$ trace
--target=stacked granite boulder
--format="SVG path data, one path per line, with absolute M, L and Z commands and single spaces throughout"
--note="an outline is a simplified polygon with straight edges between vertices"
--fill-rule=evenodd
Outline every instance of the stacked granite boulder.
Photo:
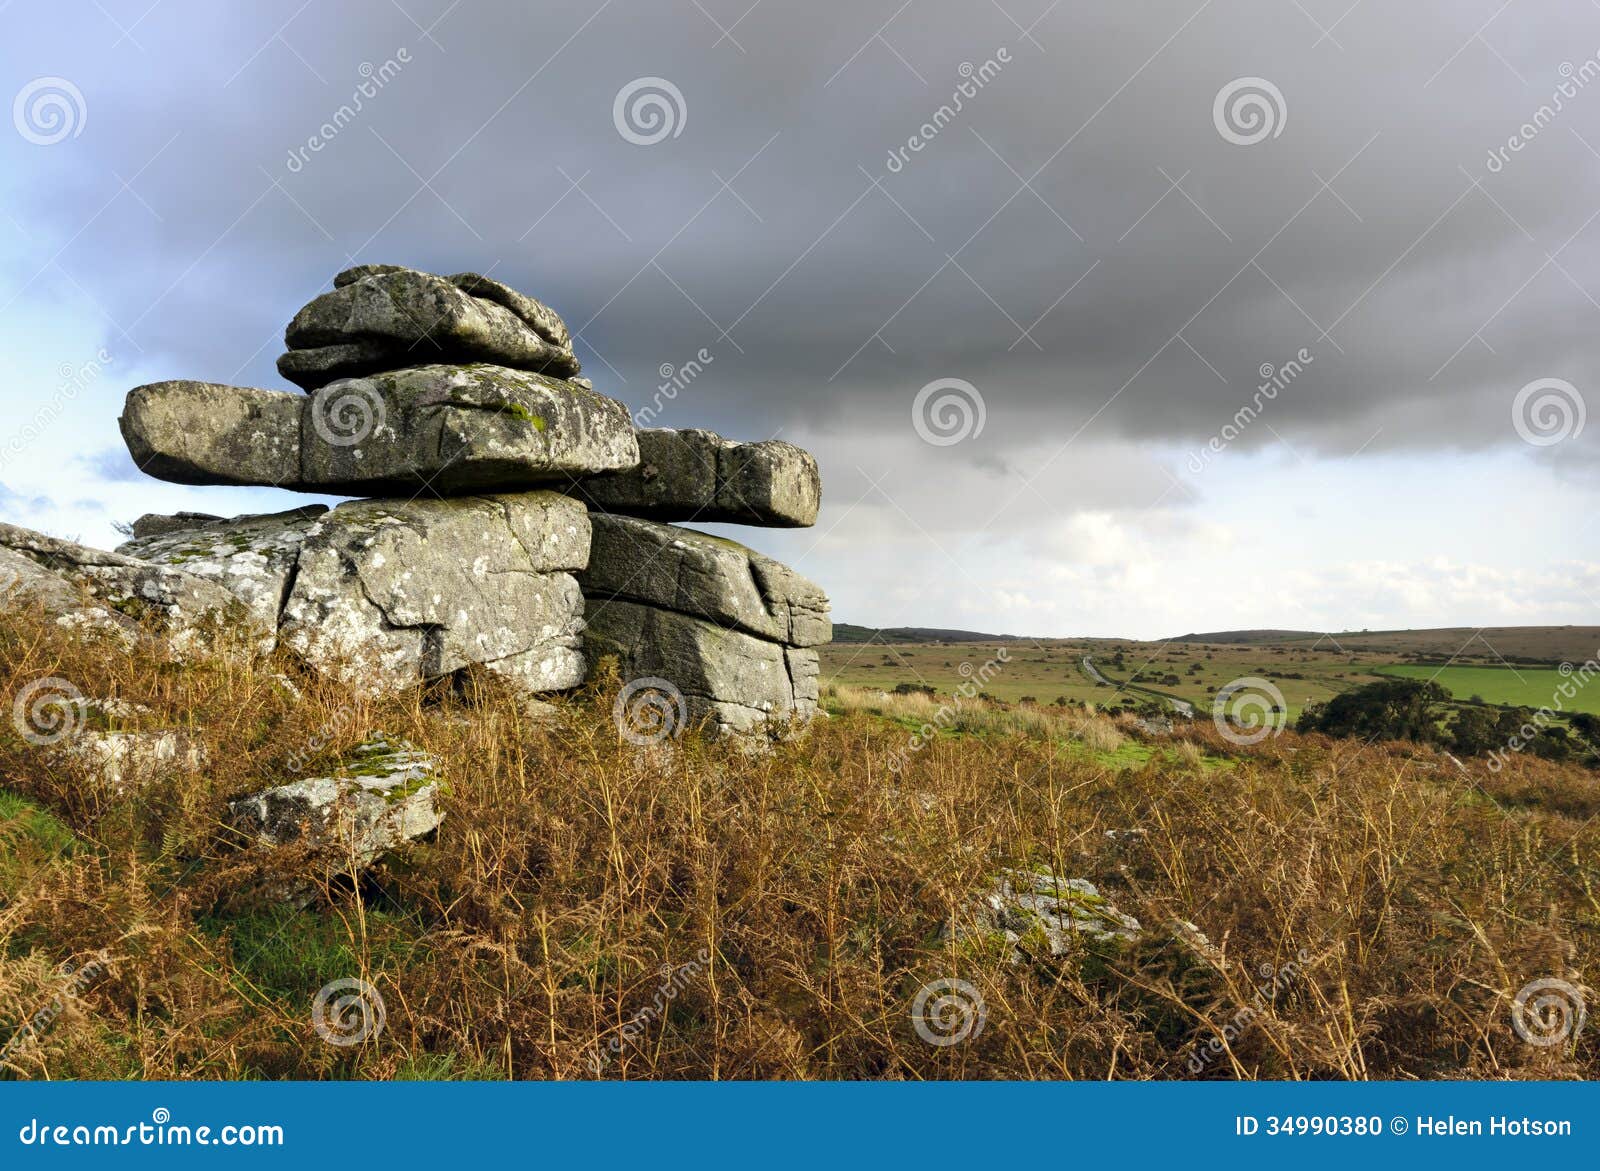
M 814 459 L 786 442 L 739 444 L 704 431 L 636 430 L 628 410 L 581 378 L 567 328 L 549 307 L 479 273 L 442 277 L 393 265 L 365 265 L 343 272 L 290 322 L 278 370 L 306 394 L 170 380 L 133 389 L 120 422 L 137 464 L 158 478 L 185 484 L 266 486 L 368 499 L 230 519 L 198 514 L 142 518 L 117 556 L 226 591 L 260 628 L 264 646 L 281 644 L 359 684 L 389 689 L 482 666 L 532 694 L 581 684 L 600 655 L 617 655 L 625 678 L 663 681 L 680 691 L 688 719 L 734 732 L 779 734 L 817 709 L 817 646 L 831 638 L 827 600 L 816 586 L 760 553 L 671 523 L 696 520 L 788 527 L 815 523 L 821 488 Z

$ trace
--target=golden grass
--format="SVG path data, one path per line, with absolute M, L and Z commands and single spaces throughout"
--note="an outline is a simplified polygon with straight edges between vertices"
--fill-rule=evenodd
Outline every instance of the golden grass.
M 5 1062 L 11 1076 L 59 1078 L 428 1077 L 589 1078 L 1384 1078 L 1589 1076 L 1598 1068 L 1592 1033 L 1550 1048 L 1525 1044 L 1511 1028 L 1510 1001 L 1527 981 L 1554 976 L 1580 987 L 1595 964 L 1600 909 L 1593 885 L 1600 789 L 1591 773 L 1532 760 L 1465 778 L 1447 758 L 1423 749 L 1294 736 L 1236 750 L 1205 723 L 1156 744 L 1150 764 L 1112 766 L 1096 756 L 1134 745 L 1130 730 L 1085 713 L 972 705 L 894 772 L 886 764 L 939 706 L 920 697 L 833 694 L 834 716 L 765 756 L 690 738 L 667 750 L 622 744 L 609 719 L 615 679 L 560 702 L 553 722 L 530 721 L 512 696 L 487 683 L 365 702 L 282 661 L 218 655 L 186 663 L 81 641 L 33 613 L 0 614 L 0 701 L 47 676 L 146 706 L 127 726 L 180 729 L 205 750 L 205 765 L 155 777 L 133 794 L 109 792 L 80 760 L 27 743 L 1 718 L 0 889 L 0 1039 L 62 995 L 61 963 L 105 962 L 107 971 Z M 307 860 L 244 850 L 223 825 L 226 799 L 280 781 L 309 742 L 329 741 L 309 767 L 326 771 L 372 727 L 405 737 L 440 757 L 451 786 L 438 839 L 396 852 L 361 881 L 336 882 L 300 913 L 272 901 L 272 882 Z M 973 923 L 973 901 L 1009 866 L 1088 878 L 1147 929 L 1140 944 L 1011 959 L 1009 946 L 945 928 Z M 322 984 L 351 976 L 372 982 L 387 1004 L 386 1029 L 359 1047 L 330 1046 L 311 1028 L 311 1001 Z M 918 988 L 947 976 L 972 983 L 987 1005 L 985 1028 L 958 1046 L 922 1042 L 908 1014 Z

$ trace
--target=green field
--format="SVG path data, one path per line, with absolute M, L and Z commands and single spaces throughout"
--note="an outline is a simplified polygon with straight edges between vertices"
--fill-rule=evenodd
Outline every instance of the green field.
M 967 681 L 983 677 L 982 691 L 1009 704 L 1028 699 L 1048 705 L 1058 698 L 1102 707 L 1148 699 L 1153 692 L 1182 699 L 1204 715 L 1220 689 L 1241 678 L 1266 678 L 1283 694 L 1287 718 L 1293 721 L 1307 705 L 1389 675 L 1436 680 L 1456 698 L 1537 708 L 1551 703 L 1565 679 L 1555 667 L 1561 660 L 1584 661 L 1600 639 L 1600 629 L 1583 627 L 1384 632 L 1333 636 L 1283 632 L 1281 642 L 1268 641 L 1275 632 L 1259 632 L 1250 642 L 1140 642 L 1112 639 L 992 639 L 945 631 L 956 638 L 901 641 L 902 636 L 926 636 L 930 631 L 909 629 L 879 641 L 870 630 L 850 628 L 860 639 L 821 647 L 824 682 L 888 691 L 900 683 L 918 684 L 949 695 Z M 1600 714 L 1599 682 L 1565 703 L 1566 710 Z M 1084 665 L 1085 657 L 1111 684 L 1097 683 Z M 1525 657 L 1540 659 L 1528 667 L 1515 660 Z
M 1520 706 L 1537 709 L 1561 700 L 1563 710 L 1584 712 L 1600 715 L 1600 684 L 1583 687 L 1576 677 L 1570 680 L 1555 669 L 1463 666 L 1391 665 L 1375 668 L 1380 674 L 1438 682 L 1456 699 L 1466 700 L 1476 697 L 1492 704 Z M 1565 684 L 1577 691 L 1571 698 L 1561 697 L 1559 689 Z

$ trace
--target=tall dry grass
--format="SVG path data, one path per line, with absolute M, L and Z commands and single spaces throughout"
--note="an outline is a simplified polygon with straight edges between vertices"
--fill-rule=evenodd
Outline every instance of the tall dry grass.
M 60 1001 L 59 1016 L 5 1060 L 10 1076 L 63 1078 L 430 1077 L 571 1078 L 1379 1078 L 1588 1076 L 1598 1065 L 1592 1033 L 1550 1048 L 1527 1044 L 1511 1028 L 1511 998 L 1532 978 L 1560 978 L 1580 987 L 1597 960 L 1595 866 L 1600 789 L 1590 774 L 1534 761 L 1469 777 L 1429 750 L 1285 736 L 1242 751 L 1202 724 L 1155 745 L 1147 765 L 1114 759 L 1129 732 L 1090 715 L 984 710 L 888 769 L 924 710 L 915 697 L 883 706 L 835 694 L 836 715 L 766 756 L 688 738 L 669 750 L 641 750 L 619 741 L 610 716 L 615 679 L 559 703 L 554 721 L 532 720 L 512 696 L 481 680 L 396 699 L 361 700 L 283 660 L 258 662 L 238 653 L 175 663 L 152 645 L 130 652 L 81 640 L 33 613 L 0 615 L 0 701 L 47 676 L 143 706 L 111 723 L 180 730 L 205 756 L 118 794 L 79 758 L 32 745 L 0 718 L 0 1033 Z M 370 727 L 408 738 L 441 758 L 450 787 L 437 840 L 400 850 L 363 878 L 334 881 L 302 912 L 275 901 L 273 889 L 309 859 L 244 849 L 223 824 L 226 799 L 285 779 L 296 754 L 325 739 L 310 768 L 328 770 Z M 1010 866 L 1088 878 L 1147 929 L 1138 945 L 1083 947 L 1061 957 L 972 933 L 975 901 Z M 311 1000 L 326 982 L 353 976 L 374 984 L 388 1009 L 383 1033 L 357 1047 L 330 1046 L 311 1028 Z M 987 1007 L 984 1027 L 963 1043 L 939 1048 L 921 1040 L 908 1014 L 919 987 L 947 976 L 973 984 Z M 64 962 L 106 965 L 81 995 L 62 998 Z

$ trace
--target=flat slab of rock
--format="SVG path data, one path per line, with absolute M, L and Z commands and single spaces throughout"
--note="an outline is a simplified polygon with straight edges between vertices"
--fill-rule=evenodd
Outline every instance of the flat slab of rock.
M 625 679 L 665 678 L 683 694 L 688 721 L 694 726 L 707 721 L 709 730 L 778 738 L 810 720 L 817 711 L 819 668 L 816 650 L 790 647 L 722 626 L 715 622 L 632 602 L 611 600 L 590 602 L 586 616 L 585 646 L 591 656 L 615 655 Z
M 673 611 L 736 629 L 763 639 L 796 647 L 814 647 L 832 640 L 828 600 L 819 587 L 791 569 L 740 544 L 687 529 L 629 516 L 592 514 L 593 539 L 588 567 L 578 576 L 587 597 L 599 601 L 621 599 Z
M 664 521 L 724 522 L 774 527 L 808 527 L 815 523 L 820 505 L 820 477 L 814 457 L 801 449 L 778 439 L 755 443 L 739 443 L 703 429 L 641 429 L 637 435 L 641 461 L 635 469 L 582 481 L 572 490 L 597 509 Z
M 636 466 L 639 452 L 631 419 L 623 404 L 570 381 L 493 365 L 427 365 L 329 384 L 309 395 L 186 381 L 167 381 L 139 387 L 130 392 L 120 424 L 135 463 L 155 477 L 186 484 L 254 485 L 357 496 L 410 495 L 424 489 L 443 495 L 526 488 Z
M 165 533 L 190 529 L 225 518 L 215 514 L 181 511 L 174 514 L 144 514 L 131 524 L 131 534 L 134 540 L 158 536 Z
M 475 292 L 468 292 L 451 279 L 397 266 L 367 265 L 338 275 L 334 290 L 316 298 L 298 312 L 285 331 L 287 351 L 277 362 L 281 375 L 308 390 L 341 378 L 367 375 L 420 364 L 484 362 L 567 377 L 580 372 L 565 327 L 549 308 L 477 273 L 459 275 Z
M 209 484 L 291 486 L 300 480 L 301 423 L 305 397 L 291 393 L 175 379 L 141 386 L 129 392 L 119 424 L 134 463 L 150 476 L 171 482 L 196 485 Z
M 331 776 L 301 779 L 229 802 L 231 823 L 263 848 L 275 848 L 307 839 L 326 852 L 336 866 L 368 866 L 397 845 L 419 839 L 438 828 L 444 818 L 438 804 L 442 782 L 435 759 L 403 741 L 391 741 L 380 736 L 367 741 Z

